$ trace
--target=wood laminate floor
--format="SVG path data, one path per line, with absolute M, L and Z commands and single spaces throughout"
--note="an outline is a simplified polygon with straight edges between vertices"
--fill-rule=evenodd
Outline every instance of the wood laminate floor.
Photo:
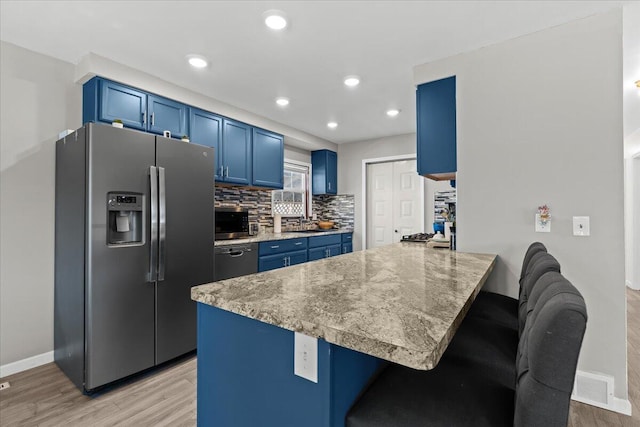
M 191 357 L 161 370 L 126 383 L 93 397 L 86 396 L 79 392 L 57 367 L 52 363 L 7 377 L 1 380 L 10 382 L 11 387 L 0 392 L 0 426 L 196 426 L 196 357 Z M 572 402 L 569 423 L 569 427 L 602 427 L 607 426 L 640 427 L 640 292 L 627 289 L 628 305 L 628 361 L 629 395 L 633 408 L 633 416 L 629 417 L 576 402 Z

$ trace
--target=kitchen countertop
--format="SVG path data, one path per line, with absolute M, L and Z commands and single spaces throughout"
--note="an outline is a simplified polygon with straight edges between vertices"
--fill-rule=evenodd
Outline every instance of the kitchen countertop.
M 436 365 L 483 284 L 494 267 L 496 256 L 489 254 L 476 254 L 429 248 L 419 243 L 402 242 L 369 250 L 356 252 L 276 270 L 221 281 L 192 288 L 191 295 L 193 300 L 286 329 L 322 339 L 334 344 L 417 369 L 428 370 Z
M 344 228 L 342 229 L 334 229 L 318 232 L 303 232 L 297 231 L 277 233 L 267 233 L 261 234 L 247 238 L 241 239 L 220 240 L 214 242 L 214 246 L 224 246 L 238 244 L 256 243 L 259 242 L 290 239 L 336 234 L 349 233 L 353 232 L 354 229 Z

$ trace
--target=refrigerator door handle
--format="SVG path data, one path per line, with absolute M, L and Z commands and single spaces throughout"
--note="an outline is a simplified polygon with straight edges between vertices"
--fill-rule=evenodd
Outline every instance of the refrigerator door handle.
M 158 167 L 159 187 L 159 228 L 158 263 L 158 281 L 163 281 L 165 278 L 166 252 L 166 196 L 165 173 L 165 168 L 161 167 Z
M 150 180 L 150 216 L 151 220 L 150 245 L 150 261 L 148 282 L 153 282 L 157 281 L 158 249 L 158 181 L 157 168 L 154 166 L 150 166 L 149 172 Z

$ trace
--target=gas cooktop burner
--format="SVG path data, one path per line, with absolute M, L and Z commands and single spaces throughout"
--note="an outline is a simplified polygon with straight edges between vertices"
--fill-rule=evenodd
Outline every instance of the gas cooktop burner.
M 416 242 L 428 242 L 426 241 L 434 236 L 434 234 L 432 233 L 415 233 L 417 234 L 406 235 L 402 236 L 402 237 L 401 241 Z

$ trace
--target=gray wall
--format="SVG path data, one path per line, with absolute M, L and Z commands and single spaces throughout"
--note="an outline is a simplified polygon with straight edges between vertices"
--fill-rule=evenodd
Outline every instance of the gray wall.
M 81 127 L 82 88 L 80 83 L 75 83 L 78 70 L 74 65 L 1 41 L 0 50 L 1 135 L 0 224 L 0 366 L 53 351 L 54 234 L 55 162 L 54 144 L 60 131 Z M 126 67 L 112 65 L 119 70 L 118 77 L 133 75 L 131 83 L 179 99 L 196 100 L 204 107 L 212 108 L 224 104 L 186 91 L 182 94 L 178 87 Z M 294 132 L 296 139 L 285 135 L 285 142 L 334 149 L 335 145 L 316 138 L 311 142 L 303 140 L 306 134 Z M 285 146 L 285 157 L 310 163 L 310 151 L 300 148 Z M 264 125 L 271 123 L 247 112 L 236 111 L 230 108 L 224 113 L 235 112 L 243 116 L 236 118 Z M 282 126 L 279 131 L 290 129 Z
M 362 250 L 363 211 L 362 200 L 362 159 L 368 159 L 411 154 L 416 155 L 416 145 L 415 134 L 402 135 L 338 145 L 338 194 L 353 194 L 355 198 L 355 222 L 353 244 L 353 250 Z
M 73 83 L 74 66 L 1 41 L 0 50 L 0 89 L 1 97 L 0 120 L 1 124 L 0 236 L 0 365 L 2 365 L 53 350 L 54 181 L 55 161 L 54 144 L 60 131 L 79 127 L 81 123 L 81 87 Z
M 414 68 L 415 83 L 430 81 L 449 75 L 457 75 L 458 141 L 458 250 L 499 253 L 497 266 L 486 288 L 514 296 L 518 293 L 517 281 L 524 252 L 530 242 L 540 239 L 561 262 L 563 273 L 584 295 L 590 317 L 579 363 L 580 370 L 611 375 L 615 380 L 615 397 L 627 399 L 623 216 L 623 171 L 621 10 L 571 23 L 440 61 Z M 551 207 L 551 233 L 534 233 L 534 216 L 537 206 L 546 203 Z M 572 237 L 572 217 L 591 216 L 591 237 Z

